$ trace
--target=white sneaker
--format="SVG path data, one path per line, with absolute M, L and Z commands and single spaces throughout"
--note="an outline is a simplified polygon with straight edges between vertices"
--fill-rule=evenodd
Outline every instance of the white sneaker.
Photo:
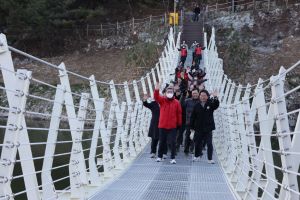
M 174 159 L 173 159 L 169 162 L 172 164 L 176 164 L 176 160 Z
M 193 162 L 200 161 L 200 156 L 198 157 L 193 157 Z
M 162 160 L 162 158 L 158 158 L 157 157 L 156 162 L 161 162 Z
M 163 159 L 167 159 L 167 155 L 165 154 L 163 154 Z
M 213 160 L 208 160 L 208 163 L 211 164 L 215 164 L 215 161 Z
M 153 152 L 150 157 L 151 158 L 155 158 L 155 154 Z

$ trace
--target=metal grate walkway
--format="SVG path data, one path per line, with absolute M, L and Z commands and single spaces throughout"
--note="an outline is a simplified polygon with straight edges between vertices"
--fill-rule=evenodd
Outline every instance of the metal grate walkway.
M 156 199 L 165 200 L 234 200 L 235 198 L 226 181 L 222 170 L 215 156 L 216 164 L 208 164 L 206 156 L 202 157 L 201 161 L 197 162 L 192 162 L 192 156 L 186 156 L 181 151 L 176 157 L 177 164 L 170 164 L 168 159 L 160 163 L 155 162 L 155 159 L 150 158 L 150 149 L 148 145 L 143 152 L 132 164 L 123 175 L 94 195 L 91 199 L 98 200 L 121 200 L 158 200 Z

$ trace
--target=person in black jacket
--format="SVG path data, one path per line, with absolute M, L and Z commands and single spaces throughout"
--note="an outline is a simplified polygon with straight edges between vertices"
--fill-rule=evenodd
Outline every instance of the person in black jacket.
M 209 98 L 209 94 L 207 90 L 202 90 L 200 93 L 200 103 L 196 104 L 194 108 L 191 115 L 190 125 L 192 132 L 194 132 L 195 154 L 195 158 L 194 156 L 193 161 L 198 161 L 202 154 L 203 142 L 204 140 L 207 144 L 208 163 L 213 164 L 215 163 L 212 159 L 213 150 L 212 139 L 212 131 L 215 130 L 215 125 L 214 120 L 213 113 L 219 106 L 219 101 L 217 97 L 217 93 L 215 91 L 212 95 L 212 98 Z
M 196 20 L 198 23 L 200 12 L 201 10 L 199 5 L 197 4 L 195 8 L 194 9 L 194 14 L 193 19 L 194 23 Z
M 199 100 L 199 90 L 196 88 L 195 87 L 192 91 L 192 97 L 190 98 L 185 99 L 183 104 L 183 108 L 185 111 L 186 121 L 186 130 L 184 146 L 184 153 L 187 154 L 192 153 L 194 148 L 194 146 L 193 142 L 190 138 L 190 125 L 191 115 L 194 108 L 200 101 Z
M 143 100 L 143 105 L 147 108 L 151 110 L 152 116 L 149 129 L 148 136 L 149 138 L 150 136 L 152 140 L 151 143 L 151 158 L 154 158 L 156 154 L 158 142 L 159 140 L 159 131 L 158 126 L 160 113 L 160 109 L 159 104 L 155 101 L 153 99 L 149 98 L 147 94 L 145 94 Z

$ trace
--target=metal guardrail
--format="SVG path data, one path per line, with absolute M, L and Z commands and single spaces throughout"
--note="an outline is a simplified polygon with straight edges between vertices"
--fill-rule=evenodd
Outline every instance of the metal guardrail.
M 95 188 L 105 184 L 107 180 L 115 176 L 131 162 L 147 143 L 147 131 L 150 120 L 151 113 L 142 106 L 141 93 L 147 93 L 153 96 L 153 87 L 157 80 L 167 82 L 171 79 L 170 74 L 174 71 L 179 55 L 177 48 L 179 41 L 175 42 L 172 29 L 170 29 L 167 43 L 159 61 L 153 69 L 143 77 L 130 83 L 115 84 L 113 80 L 109 82 L 97 81 L 94 76 L 86 77 L 68 70 L 64 64 L 56 65 L 52 64 L 7 45 L 6 37 L 1 33 L 0 38 L 0 69 L 4 83 L 0 87 L 1 92 L 5 93 L 7 104 L 1 102 L 0 110 L 6 112 L 8 117 L 0 122 L 1 155 L 0 162 L 0 199 L 58 199 L 71 198 L 86 199 L 95 192 Z M 58 74 L 59 84 L 55 85 L 35 78 L 33 72 L 23 69 L 15 70 L 11 52 L 26 57 L 50 68 Z M 35 112 L 28 110 L 28 100 L 37 101 L 43 101 L 51 104 L 51 113 Z M 89 90 L 82 93 L 71 92 L 70 76 L 81 79 L 89 84 Z M 28 122 L 28 115 L 46 117 L 45 124 L 36 126 Z M 43 87 L 43 92 L 39 95 L 30 93 L 30 88 L 33 83 Z M 107 99 L 99 96 L 99 88 L 105 88 L 111 93 Z M 45 95 L 50 89 L 56 93 L 51 97 Z M 93 118 L 87 119 L 87 113 L 94 113 Z M 60 122 L 63 118 L 65 123 Z
M 215 118 L 217 127 L 214 136 L 216 152 L 232 188 L 241 199 L 288 199 L 295 200 L 300 198 L 299 187 L 300 143 L 300 119 L 299 115 L 300 109 L 288 105 L 286 101 L 293 102 L 299 95 L 300 85 L 286 91 L 285 85 L 286 75 L 299 68 L 300 60 L 295 64 L 287 69 L 281 67 L 278 74 L 266 80 L 259 79 L 256 85 L 251 86 L 249 83 L 246 87 L 236 83 L 225 75 L 223 69 L 223 60 L 219 58 L 216 50 L 215 31 L 213 28 L 212 33 L 204 59 L 207 71 L 208 81 L 207 85 L 209 90 L 217 89 L 220 93 L 220 97 L 221 103 L 220 108 L 216 113 Z M 291 126 L 291 119 L 296 120 L 295 127 Z M 268 95 L 272 97 L 267 101 Z
M 147 142 L 146 135 L 150 117 L 150 113 L 144 109 L 141 103 L 140 93 L 148 93 L 153 97 L 153 85 L 158 79 L 168 83 L 178 60 L 180 35 L 175 43 L 172 28 L 169 33 L 167 43 L 159 63 L 144 77 L 131 83 L 116 84 L 112 81 L 108 82 L 97 81 L 94 76 L 86 77 L 67 70 L 63 62 L 57 66 L 8 46 L 5 35 L 0 34 L 0 68 L 4 84 L 0 86 L 0 90 L 6 94 L 7 105 L 1 105 L 0 109 L 8 113 L 8 118 L 0 126 L 1 145 L 0 174 L 0 199 L 12 199 L 25 198 L 29 199 L 86 198 L 92 195 L 95 190 L 122 171 L 136 156 L 143 149 Z M 257 84 L 244 86 L 236 84 L 223 73 L 223 61 L 218 56 L 215 39 L 215 32 L 213 28 L 209 43 L 204 33 L 204 65 L 206 69 L 208 81 L 206 87 L 210 91 L 217 89 L 220 93 L 221 105 L 215 116 L 217 126 L 214 135 L 215 148 L 219 159 L 233 190 L 240 199 L 299 199 L 300 134 L 300 125 L 299 108 L 290 109 L 287 105 L 288 98 L 292 95 L 299 94 L 300 85 L 285 91 L 285 76 L 300 66 L 300 61 L 287 69 L 281 68 L 278 75 L 273 76 L 266 80 L 259 79 Z M 15 70 L 12 61 L 11 51 L 34 60 L 50 67 L 57 72 L 60 83 L 55 85 L 36 79 L 31 71 L 23 69 Z M 35 112 L 27 110 L 27 102 L 29 98 L 39 101 L 46 101 L 52 103 L 52 110 L 50 114 Z M 73 76 L 89 83 L 89 92 L 75 93 L 71 91 L 69 76 Z M 52 98 L 30 94 L 29 89 L 33 82 L 54 90 L 55 94 Z M 45 115 L 49 117 L 48 123 L 43 126 L 33 126 L 27 122 L 27 114 L 38 115 Z M 109 101 L 99 96 L 99 87 L 106 87 L 110 92 Z M 290 125 L 290 116 L 294 116 L 297 124 L 293 129 Z M 87 119 L 87 112 L 94 112 L 96 117 Z M 61 122 L 63 117 L 69 123 L 63 128 Z M 92 128 L 87 127 L 87 122 L 92 122 Z M 272 96 L 269 100 L 265 96 Z M 75 98 L 80 99 L 77 104 Z M 123 91 L 119 96 L 118 91 Z

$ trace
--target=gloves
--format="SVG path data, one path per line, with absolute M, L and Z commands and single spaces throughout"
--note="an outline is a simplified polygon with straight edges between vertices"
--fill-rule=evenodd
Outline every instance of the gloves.
M 191 130 L 190 137 L 191 140 L 195 139 L 194 138 L 195 131 L 193 130 Z

